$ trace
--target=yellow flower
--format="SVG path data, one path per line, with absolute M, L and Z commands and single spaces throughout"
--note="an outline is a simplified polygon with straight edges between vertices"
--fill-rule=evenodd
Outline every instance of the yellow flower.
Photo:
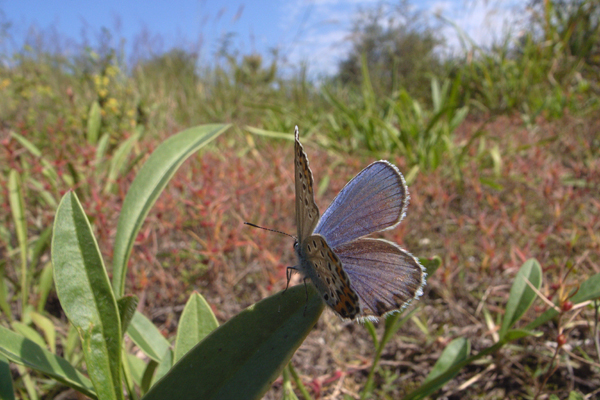
M 114 114 L 118 109 L 118 101 L 114 98 L 112 97 L 107 100 L 106 107 L 106 108 L 110 109 Z
M 9 86 L 10 84 L 10 80 L 6 78 L 0 82 L 0 90 L 2 90 Z
M 111 78 L 116 76 L 118 72 L 118 68 L 115 67 L 111 65 L 107 67 L 106 70 L 105 74 Z

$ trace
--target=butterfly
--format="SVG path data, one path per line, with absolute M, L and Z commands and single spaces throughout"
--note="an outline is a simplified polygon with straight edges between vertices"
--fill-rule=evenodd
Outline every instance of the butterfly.
M 370 234 L 394 228 L 403 219 L 409 200 L 409 193 L 403 176 L 393 164 L 383 160 L 370 164 L 347 183 L 321 217 L 314 198 L 314 183 L 307 156 L 299 139 L 298 126 L 295 130 L 295 175 L 297 239 L 293 245 L 300 264 L 288 268 L 289 272 L 295 270 L 310 279 L 327 305 L 343 319 L 376 319 L 404 308 L 415 298 L 421 296 L 426 274 L 418 260 L 396 244 L 386 240 L 364 237 Z

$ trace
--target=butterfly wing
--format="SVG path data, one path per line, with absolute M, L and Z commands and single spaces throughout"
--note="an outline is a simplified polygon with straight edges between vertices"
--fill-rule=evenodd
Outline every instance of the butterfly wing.
M 307 157 L 299 140 L 299 135 L 298 128 L 296 125 L 295 132 L 295 181 L 296 203 L 296 221 L 298 236 L 298 241 L 302 243 L 308 236 L 312 234 L 316 225 L 319 220 L 319 211 L 314 199 L 313 184 L 313 178 Z
M 299 269 L 310 278 L 326 303 L 339 315 L 343 318 L 347 318 L 354 319 L 360 311 L 359 300 L 358 296 L 352 288 L 348 275 L 342 267 L 342 262 L 336 254 L 328 245 L 325 239 L 320 235 L 311 235 L 302 243 L 302 247 L 299 251 L 300 265 Z
M 361 316 L 370 316 L 379 317 L 387 313 L 402 309 L 409 304 L 412 299 L 419 297 L 422 293 L 426 275 L 423 268 L 416 258 L 393 243 L 382 239 L 362 238 L 337 246 L 334 250 L 350 280 L 351 286 L 360 299 L 361 311 Z
M 345 186 L 336 197 L 320 219 L 315 231 L 325 237 L 329 245 L 334 249 L 339 245 L 369 234 L 394 227 L 399 223 L 404 216 L 409 200 L 408 190 L 402 175 L 394 165 L 382 160 L 372 163 L 364 169 Z

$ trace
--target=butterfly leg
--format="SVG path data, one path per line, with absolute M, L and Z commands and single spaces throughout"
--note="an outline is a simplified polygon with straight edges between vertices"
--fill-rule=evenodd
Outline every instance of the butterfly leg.
M 283 293 L 285 293 L 287 290 L 289 286 L 289 283 L 291 279 L 291 275 L 294 270 L 296 270 L 296 267 L 292 266 L 293 267 L 287 267 L 286 270 L 286 277 L 287 279 L 286 288 Z

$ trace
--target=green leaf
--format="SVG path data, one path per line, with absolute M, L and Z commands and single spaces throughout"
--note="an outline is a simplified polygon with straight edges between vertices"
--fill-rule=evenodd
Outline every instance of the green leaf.
M 107 132 L 100 137 L 100 139 L 96 147 L 96 152 L 94 164 L 96 167 L 96 173 L 100 174 L 106 169 L 106 165 L 103 161 L 107 149 L 109 144 L 110 136 Z
M 40 158 L 42 155 L 42 153 L 37 146 L 36 147 L 33 143 L 23 136 L 13 131 L 9 132 L 13 138 L 14 138 L 26 149 L 34 156 Z
M 501 340 L 507 332 L 524 314 L 530 307 L 537 296 L 533 289 L 526 283 L 526 279 L 538 290 L 541 285 L 542 274 L 540 264 L 534 259 L 529 259 L 522 266 L 516 276 L 510 291 L 505 313 L 499 335 Z
M 13 400 L 15 399 L 14 395 L 13 382 L 9 364 L 7 359 L 2 355 L 0 355 L 0 399 L 5 400 Z
M 203 339 L 211 332 L 218 327 L 218 322 L 206 300 L 198 293 L 194 292 L 190 297 L 182 313 L 178 327 L 175 345 L 174 358 L 175 362 L 182 358 L 187 352 Z
M 56 332 L 55 327 L 51 320 L 36 312 L 31 312 L 30 316 L 33 322 L 44 334 L 45 339 L 52 353 L 56 353 Z
M 312 285 L 308 287 L 309 297 L 307 302 L 305 288 L 302 284 L 281 293 L 276 294 L 251 306 L 215 330 L 174 365 L 170 372 L 152 387 L 143 399 L 149 400 L 170 398 L 193 399 L 260 399 L 269 388 L 317 322 L 324 308 L 324 303 Z
M 30 270 L 34 271 L 38 263 L 41 256 L 50 245 L 51 239 L 52 229 L 51 225 L 41 232 L 37 240 L 36 239 L 31 252 L 31 262 L 30 267 L 29 265 Z
M 89 379 L 64 359 L 55 355 L 32 341 L 5 328 L 0 325 L 0 353 L 12 362 L 20 364 L 41 372 L 94 399 L 97 399 L 93 386 Z
M 46 343 L 43 338 L 36 330 L 25 324 L 15 320 L 12 324 L 12 328 L 18 333 L 35 343 L 41 347 L 46 347 Z
M 24 197 L 22 190 L 21 177 L 15 169 L 10 169 L 8 184 L 9 194 L 9 199 L 11 211 L 15 225 L 20 252 L 21 264 L 21 285 L 20 289 L 22 302 L 21 307 L 25 308 L 28 302 L 29 290 L 28 285 L 27 248 L 27 227 L 25 217 Z
M 253 134 L 261 136 L 273 138 L 278 139 L 283 139 L 287 140 L 294 141 L 294 135 L 289 133 L 278 132 L 266 130 L 249 126 L 245 126 L 245 129 Z
M 113 260 L 113 287 L 117 296 L 122 296 L 124 292 L 127 261 L 129 257 L 136 237 L 148 212 L 168 182 L 182 163 L 199 149 L 228 129 L 230 125 L 218 124 L 199 126 L 185 130 L 168 139 L 155 150 L 140 170 L 132 184 L 125 198 L 118 221 Z
M 150 383 L 150 387 L 154 385 L 158 381 L 170 371 L 173 364 L 173 352 L 169 347 L 161 357 L 161 360 L 156 369 L 156 371 Z
M 108 175 L 106 179 L 106 184 L 104 188 L 104 194 L 108 194 L 117 178 L 122 171 L 129 155 L 138 139 L 141 135 L 142 131 L 141 126 L 133 135 L 120 144 L 114 152 L 109 165 Z
M 470 355 L 470 342 L 465 338 L 457 338 L 448 344 L 433 367 L 429 374 L 424 381 L 423 385 L 433 380 L 449 370 L 463 361 Z M 458 373 L 460 371 L 457 370 L 443 382 L 441 382 L 431 387 L 427 393 L 428 395 L 433 393 L 443 386 L 447 382 L 454 378 Z
M 568 400 L 584 400 L 585 398 L 584 396 L 579 393 L 575 392 L 576 391 L 571 391 L 569 394 Z
M 440 266 L 441 266 L 442 262 L 441 258 L 439 256 L 435 256 L 431 258 L 423 258 L 419 257 L 419 261 L 422 266 L 424 267 L 427 274 L 427 278 L 430 278 L 437 270 Z
M 37 312 L 42 313 L 45 307 L 46 301 L 51 290 L 53 286 L 53 270 L 51 262 L 47 262 L 39 276 L 39 282 L 37 286 L 39 297 L 37 307 Z
M 520 339 L 524 337 L 531 336 L 539 337 L 543 334 L 540 332 L 531 331 L 523 329 L 511 329 L 506 332 L 506 333 L 504 337 L 507 342 Z
M 5 260 L 0 260 L 0 308 L 5 314 L 9 322 L 13 320 L 11 307 L 8 302 L 8 291 L 6 286 L 5 277 Z
M 87 137 L 88 143 L 92 144 L 96 144 L 99 136 L 101 124 L 101 109 L 98 101 L 94 101 L 91 106 L 88 116 L 87 127 Z
M 569 300 L 575 305 L 583 302 L 600 298 L 600 273 L 598 273 L 585 280 L 578 288 L 574 289 L 575 293 L 571 292 L 572 296 Z M 525 329 L 532 330 L 547 322 L 559 314 L 557 311 L 551 308 L 545 312 L 539 317 L 525 327 Z
M 364 325 L 365 329 L 367 330 L 371 337 L 373 341 L 374 349 L 378 348 L 379 342 L 379 338 L 378 340 L 376 329 L 372 321 L 368 320 L 365 320 Z
M 74 192 L 67 192 L 61 200 L 55 218 L 51 253 L 57 294 L 64 311 L 72 324 L 76 327 L 81 338 L 83 351 L 89 375 L 100 398 L 105 399 L 123 399 L 121 365 L 121 335 L 120 320 L 117 305 L 98 246 L 87 218 Z
M 145 362 L 139 358 L 132 354 L 127 354 L 127 360 L 132 377 L 134 381 L 137 385 L 140 385 L 145 371 L 147 367 L 146 362 Z
M 135 312 L 128 329 L 127 333 L 134 342 L 145 354 L 156 362 L 160 362 L 166 351 L 170 349 L 170 344 L 148 318 L 139 312 Z
M 149 389 L 151 385 L 154 374 L 159 364 L 155 360 L 150 359 L 147 365 L 141 380 L 140 388 L 142 395 L 146 393 Z M 167 370 L 165 373 L 169 371 Z M 163 359 L 164 361 L 164 356 Z M 170 370 L 170 365 L 169 368 Z
M 120 298 L 117 302 L 121 323 L 122 328 L 122 332 L 126 332 L 133 317 L 136 311 L 137 306 L 139 301 L 138 297 L 134 295 L 127 295 Z

